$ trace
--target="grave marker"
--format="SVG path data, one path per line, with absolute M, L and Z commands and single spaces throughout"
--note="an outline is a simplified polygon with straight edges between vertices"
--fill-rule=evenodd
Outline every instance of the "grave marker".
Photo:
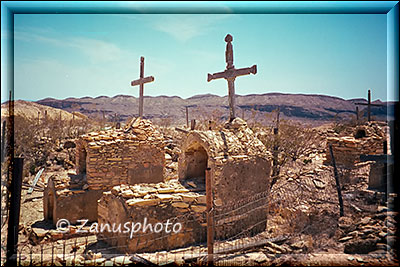
M 245 68 L 237 69 L 234 67 L 233 60 L 233 50 L 232 43 L 233 37 L 228 33 L 224 40 L 227 42 L 226 49 L 226 63 L 227 63 L 225 71 L 212 74 L 208 74 L 207 82 L 210 82 L 211 80 L 223 78 L 227 80 L 228 84 L 228 94 L 230 114 L 230 120 L 232 121 L 235 117 L 235 91 L 234 82 L 237 77 L 245 75 L 254 74 L 258 73 L 256 64 L 249 68 Z
M 153 76 L 144 77 L 144 57 L 141 57 L 140 60 L 140 78 L 131 82 L 131 86 L 135 86 L 138 85 L 140 86 L 139 101 L 139 117 L 142 118 L 143 116 L 143 104 L 144 84 L 147 83 L 155 81 Z

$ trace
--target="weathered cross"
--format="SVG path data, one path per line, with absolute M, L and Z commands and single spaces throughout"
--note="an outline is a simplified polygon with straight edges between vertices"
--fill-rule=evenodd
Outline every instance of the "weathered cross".
M 386 106 L 383 104 L 372 104 L 371 101 L 371 90 L 368 90 L 368 102 L 367 104 L 365 103 L 355 103 L 355 105 L 367 105 L 367 108 L 368 121 L 371 121 L 371 106 Z
M 233 62 L 233 50 L 232 43 L 233 37 L 228 33 L 224 40 L 227 42 L 226 49 L 226 63 L 227 63 L 225 71 L 212 74 L 208 74 L 207 82 L 210 82 L 211 80 L 223 78 L 227 80 L 228 84 L 228 90 L 229 88 L 228 94 L 229 100 L 230 116 L 230 120 L 233 120 L 235 117 L 235 91 L 234 82 L 236 77 L 246 75 L 252 74 L 256 74 L 257 70 L 256 64 L 251 67 L 247 68 L 235 69 Z
M 140 60 L 140 78 L 131 82 L 131 86 L 133 86 L 140 85 L 139 102 L 139 117 L 143 118 L 143 104 L 144 84 L 147 83 L 155 81 L 153 76 L 144 77 L 144 57 L 141 57 Z

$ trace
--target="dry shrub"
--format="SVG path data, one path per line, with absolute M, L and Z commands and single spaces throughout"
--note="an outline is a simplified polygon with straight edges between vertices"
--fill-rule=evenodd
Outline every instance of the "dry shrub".
M 281 169 L 288 169 L 288 167 L 294 168 L 297 164 L 297 160 L 303 156 L 307 156 L 312 150 L 312 148 L 320 147 L 323 141 L 316 130 L 310 127 L 305 126 L 298 123 L 287 121 L 281 121 L 277 135 L 274 134 L 272 127 L 256 128 L 258 131 L 257 136 L 260 141 L 265 145 L 267 149 L 273 153 L 276 151 L 277 155 L 277 170 L 272 181 L 271 186 L 272 187 L 278 178 Z M 304 165 L 311 162 L 304 159 Z
M 15 156 L 20 157 L 24 157 L 24 178 L 30 174 L 35 174 L 40 168 L 45 166 L 49 156 L 53 151 L 62 149 L 61 145 L 64 140 L 73 139 L 86 132 L 93 129 L 93 125 L 88 121 L 84 120 L 64 121 L 57 119 L 48 118 L 40 121 L 30 119 L 23 116 L 16 116 L 14 122 L 14 148 Z
M 209 130 L 210 128 L 214 130 L 220 129 L 222 128 L 224 123 L 227 121 L 227 117 L 225 117 L 223 112 L 219 109 L 215 109 L 211 111 L 204 108 L 197 108 L 194 112 L 198 113 L 198 120 L 196 120 L 196 125 L 195 129 L 198 130 Z

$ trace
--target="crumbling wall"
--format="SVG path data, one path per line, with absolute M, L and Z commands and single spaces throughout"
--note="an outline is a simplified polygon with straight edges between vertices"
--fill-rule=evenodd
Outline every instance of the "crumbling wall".
M 71 224 L 77 223 L 77 220 L 84 219 L 91 221 L 96 221 L 98 212 L 97 209 L 97 200 L 100 198 L 103 191 L 99 190 L 85 190 L 71 189 L 73 190 L 58 191 L 57 194 L 55 205 L 56 212 L 53 218 L 53 223 L 55 223 L 60 219 L 67 219 Z
M 86 169 L 86 178 L 90 189 L 95 190 L 108 190 L 112 187 L 119 184 L 154 183 L 163 181 L 165 159 L 163 139 L 161 135 L 152 125 L 150 121 L 138 119 L 127 129 L 123 129 L 95 132 L 83 135 L 77 143 L 76 157 L 77 169 L 78 174 Z M 82 157 L 86 155 L 87 159 L 83 161 Z M 80 165 L 86 163 L 85 167 Z
M 336 163 L 345 167 L 352 168 L 354 164 L 360 162 L 360 155 L 363 154 L 375 155 L 379 154 L 383 154 L 384 141 L 387 141 L 387 125 L 376 122 L 368 122 L 366 125 L 360 126 L 354 129 L 353 135 L 338 137 L 327 137 L 326 154 L 326 164 L 331 164 L 331 158 L 329 150 L 329 145 L 331 143 Z
M 205 217 L 206 203 L 206 195 L 192 192 L 191 192 L 176 181 L 156 184 L 141 184 L 133 186 L 123 185 L 113 187 L 111 191 L 104 192 L 98 203 L 98 219 L 99 227 L 103 226 L 105 230 L 99 233 L 100 238 L 111 245 L 127 253 L 148 252 L 184 247 L 188 245 L 206 241 L 206 221 Z M 123 233 L 124 229 L 123 226 L 120 232 L 110 232 L 104 225 L 123 225 L 126 223 L 133 230 L 132 223 L 136 225 L 140 224 L 142 228 L 136 228 L 136 232 L 129 232 Z M 163 229 L 158 232 L 156 228 L 159 223 L 164 224 Z M 180 223 L 182 227 L 175 227 L 175 230 L 181 229 L 176 232 L 172 230 L 176 223 Z M 171 223 L 168 230 L 165 225 L 167 221 Z M 143 230 L 144 225 L 153 225 L 149 227 Z
M 45 187 L 43 204 L 44 216 L 45 220 L 52 221 L 54 225 L 59 219 L 67 219 L 70 223 L 75 223 L 80 219 L 87 219 L 90 221 L 97 221 L 97 200 L 101 197 L 102 191 L 94 190 L 82 189 L 82 185 L 72 184 L 70 177 L 65 177 L 61 178 L 57 177 L 51 177 L 46 188 Z

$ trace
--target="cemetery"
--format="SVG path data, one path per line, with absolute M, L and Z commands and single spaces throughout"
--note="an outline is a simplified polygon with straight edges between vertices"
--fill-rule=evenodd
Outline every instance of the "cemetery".
M 19 248 L 19 263 L 23 265 L 34 263 L 87 265 L 136 264 L 221 265 L 234 262 L 259 265 L 280 264 L 282 259 L 294 255 L 312 255 L 316 252 L 326 255 L 340 251 L 342 256 L 335 259 L 325 258 L 325 263 L 349 263 L 361 254 L 366 254 L 359 262 L 393 264 L 397 212 L 393 211 L 393 202 L 397 196 L 391 189 L 392 183 L 389 178 L 393 174 L 394 124 L 373 119 L 371 108 L 381 105 L 371 103 L 371 91 L 368 90 L 368 103 L 356 103 L 356 123 L 341 128 L 323 125 L 312 129 L 310 136 L 301 128 L 291 128 L 280 121 L 280 108 L 277 109 L 273 127 L 260 125 L 256 119 L 244 119 L 244 113 L 239 117 L 235 80 L 239 77 L 257 73 L 257 65 L 236 69 L 233 58 L 233 37 L 228 33 L 225 37 L 225 70 L 207 75 L 207 82 L 219 79 L 227 80 L 228 92 L 225 120 L 208 120 L 208 124 L 196 125 L 196 119 L 189 125 L 188 106 L 186 106 L 186 127 L 161 126 L 146 115 L 144 84 L 156 81 L 154 76 L 144 76 L 144 56 L 140 57 L 139 79 L 130 82 L 131 86 L 139 86 L 138 113 L 127 121 L 80 134 L 65 149 L 73 149 L 73 163 L 62 171 L 54 167 L 56 160 L 48 163 L 49 170 L 45 180 L 40 170 L 31 184 L 24 182 L 25 210 L 34 206 L 35 194 L 42 194 L 40 214 L 44 220 L 20 226 L 21 235 L 25 237 L 24 245 Z M 77 231 L 78 223 L 83 220 L 97 225 L 120 226 L 133 226 L 129 231 Z M 367 106 L 367 121 L 361 120 L 358 106 Z M 68 230 L 64 233 L 58 228 L 60 220 L 68 220 Z M 312 145 L 300 148 L 297 140 L 312 139 Z M 287 148 L 302 151 L 298 155 L 290 154 Z M 304 262 L 316 263 L 309 257 L 301 256 Z M 289 258 L 282 264 L 289 263 L 294 258 Z

